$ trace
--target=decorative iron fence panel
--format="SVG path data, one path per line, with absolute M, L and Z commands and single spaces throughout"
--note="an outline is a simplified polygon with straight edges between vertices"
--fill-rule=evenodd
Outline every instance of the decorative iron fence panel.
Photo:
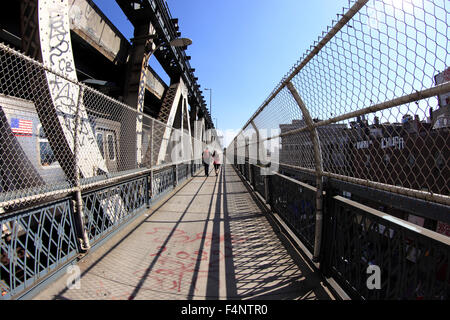
M 0 221 L 2 228 L 2 237 L 0 241 L 1 256 L 0 271 L 0 288 L 2 295 L 0 299 L 9 299 L 35 285 L 42 278 L 60 266 L 76 258 L 79 252 L 77 237 L 77 231 L 72 216 L 71 199 L 66 198 L 30 211 L 11 215 L 4 215 Z M 191 165 L 187 163 L 181 163 L 176 166 L 170 165 L 157 170 L 152 174 L 142 175 L 101 188 L 83 193 L 82 198 L 85 217 L 83 223 L 91 245 L 94 245 L 104 238 L 111 232 L 118 229 L 125 223 L 147 207 L 149 199 L 156 200 L 174 188 L 175 175 L 177 171 L 183 180 L 187 180 Z M 201 164 L 193 165 L 194 173 L 201 169 Z M 150 182 L 153 187 L 153 194 L 148 195 Z
M 73 221 L 71 200 L 66 198 L 28 211 L 8 216 L 0 217 L 0 222 L 2 233 L 0 240 L 1 261 L 0 266 L 0 283 L 1 299 L 9 299 L 22 292 L 65 263 L 76 257 L 78 251 L 75 227 Z
M 182 164 L 177 165 L 177 177 L 178 183 L 180 183 L 188 178 L 190 164 L 186 163 L 182 163 Z
M 157 198 L 161 196 L 174 188 L 174 171 L 173 167 L 167 167 L 167 168 L 153 172 L 152 190 L 153 190 L 152 198 Z
M 85 215 L 85 226 L 90 241 L 94 243 L 99 240 L 110 231 L 118 227 L 139 212 L 141 209 L 145 209 L 147 205 L 146 201 L 147 177 L 141 177 L 136 179 L 111 186 L 83 195 L 83 207 Z

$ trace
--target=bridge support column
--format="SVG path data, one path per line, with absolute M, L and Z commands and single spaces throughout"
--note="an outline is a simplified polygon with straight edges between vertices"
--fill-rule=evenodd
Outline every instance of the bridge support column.
M 316 177 L 316 214 L 315 237 L 313 259 L 314 262 L 318 262 L 321 248 L 321 244 L 323 227 L 323 177 L 322 156 L 319 136 L 317 130 L 313 125 L 313 120 L 307 108 L 293 84 L 289 80 L 286 85 L 302 112 L 306 124 L 309 128 L 311 139 L 313 145 Z
M 141 114 L 144 109 L 144 105 L 146 76 L 146 72 L 148 61 L 153 45 L 153 41 L 155 30 L 149 21 L 136 28 L 134 32 L 134 39 L 129 58 L 125 83 L 124 96 L 124 102 L 128 105 L 136 109 L 136 114 L 126 109 L 122 117 L 124 125 L 120 133 L 121 154 L 124 158 L 120 160 L 121 170 L 132 169 L 141 164 L 142 158 L 142 134 L 143 136 L 142 125 L 143 119 Z

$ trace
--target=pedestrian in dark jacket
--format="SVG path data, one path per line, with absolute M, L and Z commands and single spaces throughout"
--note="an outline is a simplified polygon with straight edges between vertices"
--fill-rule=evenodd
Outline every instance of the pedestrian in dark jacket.
M 210 152 L 208 148 L 209 147 L 206 147 L 202 154 L 202 159 L 203 165 L 205 169 L 205 176 L 208 177 L 209 175 L 209 168 L 211 156 Z

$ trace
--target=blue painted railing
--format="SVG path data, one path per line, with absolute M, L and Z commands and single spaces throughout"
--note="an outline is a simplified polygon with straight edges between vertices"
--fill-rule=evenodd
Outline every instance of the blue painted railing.
M 95 187 L 88 191 L 82 193 L 83 211 L 84 215 L 83 226 L 78 226 L 74 217 L 74 202 L 70 196 L 19 211 L 0 215 L 0 224 L 2 228 L 2 236 L 0 240 L 0 300 L 7 300 L 19 298 L 47 279 L 68 264 L 74 261 L 82 252 L 77 237 L 81 227 L 86 231 L 91 246 L 95 246 L 113 232 L 120 229 L 129 221 L 143 212 L 153 203 L 174 189 L 176 185 L 194 175 L 202 166 L 197 162 L 192 161 L 188 163 L 172 164 L 132 177 L 100 187 Z

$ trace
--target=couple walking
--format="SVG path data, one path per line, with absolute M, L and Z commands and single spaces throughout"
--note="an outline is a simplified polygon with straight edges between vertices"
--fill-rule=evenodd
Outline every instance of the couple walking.
M 205 174 L 208 178 L 209 174 L 209 167 L 212 157 L 216 176 L 217 176 L 220 166 L 221 162 L 220 159 L 220 155 L 218 151 L 214 150 L 214 151 L 212 155 L 211 154 L 208 147 L 206 147 L 202 154 L 202 158 L 204 167 L 205 169 Z

